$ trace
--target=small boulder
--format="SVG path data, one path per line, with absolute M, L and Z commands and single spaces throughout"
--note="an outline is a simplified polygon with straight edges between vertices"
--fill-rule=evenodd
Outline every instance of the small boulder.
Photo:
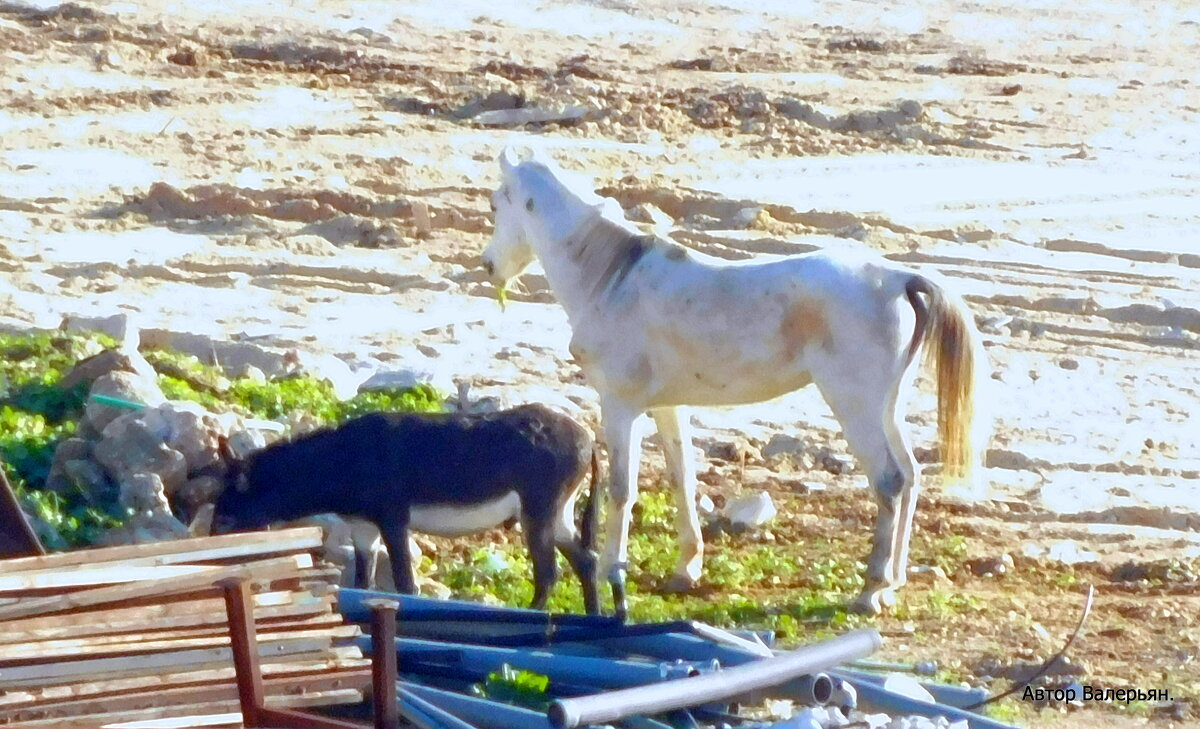
M 63 472 L 74 487 L 95 500 L 105 500 L 108 496 L 111 485 L 103 469 L 92 460 L 84 459 L 66 461 L 63 467 Z
M 131 372 L 142 376 L 150 381 L 156 380 L 156 372 L 147 360 L 138 352 L 110 349 L 77 362 L 61 381 L 60 386 L 67 391 L 85 382 L 89 387 L 97 380 L 103 376 L 115 371 Z
M 816 454 L 815 459 L 817 466 L 826 471 L 832 474 L 839 475 L 847 473 L 851 470 L 851 465 L 849 460 L 839 455 L 834 453 L 828 447 L 822 447 Z
M 223 434 L 218 420 L 212 417 L 201 407 L 195 403 L 179 402 L 171 402 L 157 409 L 167 427 L 165 443 L 183 454 L 187 462 L 189 473 L 194 473 L 219 462 L 219 436 Z
M 189 514 L 196 514 L 202 505 L 213 503 L 224 489 L 224 482 L 218 477 L 205 474 L 189 479 L 169 494 L 171 500 Z
M 156 407 L 164 403 L 166 399 L 156 381 L 131 372 L 121 371 L 112 371 L 96 379 L 91 389 L 91 395 L 102 395 L 134 403 L 138 403 L 151 407 Z M 103 404 L 90 399 L 85 406 L 85 418 L 95 430 L 102 431 L 114 420 L 129 413 L 129 409 Z
M 71 461 L 82 460 L 87 460 L 91 453 L 91 445 L 88 440 L 80 437 L 65 438 L 55 449 L 54 457 L 46 480 L 45 489 L 61 494 L 74 486 L 74 482 L 65 470 L 65 464 Z
M 804 441 L 798 438 L 784 434 L 774 434 L 762 449 L 762 455 L 764 459 L 771 460 L 777 457 L 788 457 L 799 465 L 807 448 Z
M 143 512 L 136 514 L 122 525 L 106 532 L 100 539 L 100 546 L 112 546 L 149 543 L 183 538 L 190 536 L 187 527 L 169 513 L 157 512 Z
M 187 462 L 182 453 L 166 445 L 163 438 L 149 428 L 145 422 L 137 417 L 140 413 L 131 413 L 114 420 L 104 431 L 103 437 L 94 447 L 94 457 L 115 481 L 120 482 L 137 473 L 152 473 L 158 475 L 167 490 L 172 492 L 186 480 L 188 471 Z
M 128 476 L 120 482 L 119 504 L 135 512 L 153 512 L 170 513 L 170 507 L 167 499 L 162 479 L 156 473 L 136 473 Z

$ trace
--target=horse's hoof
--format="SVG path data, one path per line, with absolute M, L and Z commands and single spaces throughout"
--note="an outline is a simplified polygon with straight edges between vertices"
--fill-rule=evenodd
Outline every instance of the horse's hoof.
M 879 593 L 863 593 L 853 600 L 848 607 L 849 612 L 862 615 L 877 615 L 882 612 L 882 607 L 880 600 Z
M 660 588 L 660 592 L 668 594 L 687 594 L 692 592 L 697 586 L 697 581 L 684 575 L 677 574 L 668 579 Z

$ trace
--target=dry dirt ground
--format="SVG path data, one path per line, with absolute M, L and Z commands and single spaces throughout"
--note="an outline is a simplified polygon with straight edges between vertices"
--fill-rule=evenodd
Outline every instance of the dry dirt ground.
M 526 276 L 502 313 L 475 262 L 490 230 L 487 194 L 498 183 L 497 154 L 506 143 L 540 146 L 683 244 L 729 259 L 859 245 L 945 276 L 968 297 L 986 341 L 993 377 L 981 403 L 996 425 L 986 469 L 987 499 L 957 506 L 931 488 L 920 514 L 915 564 L 944 563 L 950 583 L 923 571 L 904 598 L 925 607 L 935 593 L 965 596 L 944 609 L 880 618 L 891 658 L 936 658 L 965 676 L 1003 672 L 980 662 L 1026 660 L 1052 653 L 1074 625 L 1087 582 L 1099 585 L 1095 611 L 1071 656 L 1097 685 L 1169 688 L 1178 699 L 1200 696 L 1194 563 L 1200 552 L 1200 430 L 1196 426 L 1200 310 L 1197 194 L 1200 190 L 1200 11 L 1186 2 L 897 2 L 621 2 L 229 2 L 0 4 L 0 316 L 7 328 L 58 327 L 64 316 L 101 317 L 124 311 L 159 341 L 202 348 L 194 334 L 318 354 L 339 378 L 431 379 L 448 391 L 465 381 L 476 396 L 554 402 L 595 417 L 595 396 L 570 361 L 566 320 L 536 270 Z M 695 414 L 710 494 L 768 488 L 781 504 L 774 534 L 791 546 L 826 537 L 864 554 L 873 507 L 831 416 L 814 390 L 766 404 Z M 1020 707 L 1031 726 L 1188 725 L 1186 702 L 1173 706 L 1095 707 L 1067 714 Z M 932 389 L 924 378 L 908 419 L 928 473 L 936 473 Z M 515 106 L 571 119 L 511 127 L 489 123 Z M 785 579 L 745 588 L 767 601 L 791 590 Z M 1007 553 L 1014 564 L 1000 577 L 979 574 Z

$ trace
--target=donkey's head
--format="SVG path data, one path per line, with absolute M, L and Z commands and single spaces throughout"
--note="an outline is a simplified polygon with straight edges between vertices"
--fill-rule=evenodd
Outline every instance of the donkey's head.
M 525 270 L 532 262 L 541 245 L 553 244 L 569 235 L 582 220 L 593 215 L 604 207 L 606 201 L 593 192 L 590 182 L 564 172 L 551 160 L 536 153 L 529 152 L 519 155 L 510 147 L 503 151 L 499 159 L 503 182 L 490 198 L 495 221 L 492 238 L 482 255 L 482 264 L 494 285 L 502 287 Z
M 252 487 L 251 478 L 254 466 L 254 454 L 241 459 L 234 453 L 226 437 L 219 438 L 219 451 L 227 467 L 224 477 L 224 488 L 215 503 L 211 523 L 211 533 L 218 534 L 264 528 L 277 518 L 270 506 L 271 495 Z

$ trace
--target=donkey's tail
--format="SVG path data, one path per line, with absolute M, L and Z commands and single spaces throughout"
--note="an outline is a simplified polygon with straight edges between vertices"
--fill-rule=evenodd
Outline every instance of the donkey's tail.
M 910 277 L 905 286 L 905 294 L 916 315 L 915 334 L 908 353 L 908 364 L 912 362 L 922 343 L 926 343 L 926 358 L 936 369 L 938 404 L 938 432 L 942 450 L 943 478 L 947 483 L 970 480 L 974 468 L 985 445 L 986 431 L 975 428 L 977 385 L 977 371 L 984 363 L 981 344 L 971 314 L 963 300 L 929 278 L 917 274 Z M 921 298 L 920 293 L 928 296 L 928 304 Z
M 591 482 L 584 506 L 584 516 L 580 531 L 582 544 L 586 550 L 596 552 L 596 538 L 599 528 L 599 469 L 597 449 L 593 445 L 591 457 Z

